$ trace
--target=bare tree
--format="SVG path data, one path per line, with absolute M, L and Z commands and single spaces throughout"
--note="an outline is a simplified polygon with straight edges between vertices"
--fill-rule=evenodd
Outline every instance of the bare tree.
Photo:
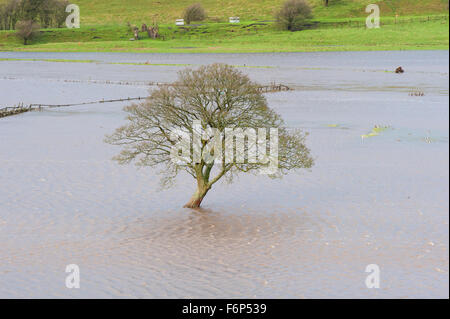
M 31 20 L 40 22 L 40 24 L 43 28 L 54 27 L 61 27 L 64 23 L 67 16 L 65 10 L 70 1 L 66 0 L 6 0 L 1 4 L 2 0 L 0 0 L 0 29 L 5 29 L 7 30 L 14 29 L 16 22 L 20 20 L 25 21 Z
M 11 30 L 12 28 L 13 30 L 16 23 L 19 19 L 22 13 L 21 6 L 22 8 L 21 1 L 22 0 L 9 0 L 9 1 L 1 5 L 0 5 L 3 9 L 2 10 L 1 9 L 3 18 L 2 17 L 3 22 L 3 26 L 0 26 L 0 29 Z
M 53 16 L 54 23 L 52 24 L 59 28 L 65 25 L 66 17 L 67 19 L 68 13 L 64 10 L 66 10 L 66 7 L 71 3 L 67 0 L 47 0 L 54 3 Z
M 212 186 L 223 177 L 230 183 L 238 173 L 256 173 L 261 169 L 267 168 L 269 162 L 238 161 L 238 148 L 231 151 L 233 160 L 229 161 L 229 153 L 223 139 L 224 132 L 249 128 L 273 129 L 278 129 L 277 167 L 275 171 L 270 172 L 269 177 L 281 177 L 291 170 L 312 167 L 313 163 L 309 150 L 305 145 L 306 134 L 299 130 L 288 130 L 279 115 L 269 108 L 259 86 L 238 70 L 226 64 L 214 64 L 207 66 L 203 66 L 196 70 L 187 69 L 180 71 L 178 80 L 171 85 L 161 87 L 151 92 L 150 96 L 144 103 L 128 105 L 124 110 L 129 113 L 127 124 L 119 128 L 111 135 L 106 137 L 105 141 L 112 144 L 123 146 L 123 151 L 113 159 L 122 164 L 136 161 L 137 165 L 155 167 L 162 166 L 161 186 L 171 186 L 179 171 L 185 171 L 196 180 L 197 189 L 185 207 L 192 208 L 199 207 L 203 199 Z M 199 144 L 189 143 L 189 151 L 182 162 L 173 162 L 174 149 L 180 141 L 180 136 L 172 136 L 173 130 L 181 130 L 191 136 L 199 133 L 194 121 L 201 124 L 201 129 L 215 128 L 220 135 L 219 143 L 214 140 L 213 135 L 203 135 Z M 212 156 L 213 160 L 205 158 L 195 159 L 194 147 L 199 147 L 200 154 Z M 273 139 L 267 141 L 264 136 L 263 143 L 264 153 L 269 148 L 273 150 Z M 249 136 L 246 136 L 245 152 L 252 148 Z
M 283 5 L 279 12 L 275 15 L 278 23 L 283 29 L 291 31 L 297 31 L 303 29 L 305 24 L 306 20 L 312 18 L 311 8 L 306 1 L 302 0 L 287 0 Z
M 39 33 L 40 25 L 37 23 L 31 20 L 26 20 L 28 21 L 20 21 L 16 23 L 16 33 L 17 37 L 18 37 L 24 41 L 24 45 L 27 45 L 29 40 L 30 40 L 36 37 Z
M 183 17 L 186 23 L 187 24 L 189 24 L 193 21 L 201 21 L 205 19 L 206 15 L 205 11 L 201 5 L 202 4 L 197 3 L 190 6 L 185 9 Z
M 6 9 L 4 5 L 2 4 L 0 4 L 0 30 L 5 29 L 6 29 L 7 19 Z

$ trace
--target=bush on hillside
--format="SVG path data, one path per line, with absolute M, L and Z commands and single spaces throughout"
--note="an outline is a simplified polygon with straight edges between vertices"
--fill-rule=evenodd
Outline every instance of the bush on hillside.
M 197 3 L 190 6 L 185 9 L 183 17 L 186 24 L 190 24 L 193 21 L 201 21 L 205 19 L 206 15 L 205 11 L 201 5 L 202 4 Z
M 29 40 L 30 40 L 36 37 L 39 33 L 40 25 L 32 20 L 28 20 L 24 21 L 18 21 L 16 24 L 16 36 L 22 40 L 23 40 L 24 45 L 27 45 Z
M 302 30 L 305 27 L 306 21 L 312 17 L 311 9 L 307 2 L 303 0 L 287 0 L 283 5 L 276 15 L 276 19 L 281 28 L 285 30 L 294 31 Z

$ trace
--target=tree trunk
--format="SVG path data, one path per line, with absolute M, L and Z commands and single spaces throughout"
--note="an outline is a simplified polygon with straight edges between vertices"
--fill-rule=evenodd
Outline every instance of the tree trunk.
M 192 196 L 188 202 L 184 206 L 184 208 L 199 208 L 202 201 L 209 190 L 209 188 L 202 186 L 198 186 L 197 190 Z

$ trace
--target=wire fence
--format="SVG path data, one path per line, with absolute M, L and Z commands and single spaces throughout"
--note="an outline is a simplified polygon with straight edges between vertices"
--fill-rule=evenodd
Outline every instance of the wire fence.
M 40 110 L 44 108 L 51 108 L 66 107 L 88 105 L 105 103 L 120 102 L 133 101 L 140 100 L 144 100 L 148 97 L 129 97 L 127 98 L 113 99 L 83 102 L 78 103 L 62 104 L 30 104 L 26 105 L 22 103 L 16 106 L 0 108 L 0 118 L 14 115 L 31 111 Z M 270 85 L 266 85 L 258 87 L 258 90 L 263 93 L 271 93 L 275 92 L 288 91 L 292 89 L 288 85 L 272 83 Z
M 387 25 L 397 25 L 417 23 L 424 23 L 434 21 L 440 21 L 448 23 L 449 19 L 449 15 L 431 15 L 429 16 L 405 17 L 384 17 L 386 18 L 380 17 L 380 26 Z M 357 28 L 366 28 L 366 23 L 365 19 L 363 20 L 334 21 L 323 21 L 317 22 L 313 25 L 318 28 L 342 28 L 346 27 Z
M 40 110 L 44 108 L 68 107 L 73 106 L 77 106 L 94 104 L 105 103 L 118 102 L 122 102 L 136 100 L 143 100 L 147 97 L 136 97 L 132 98 L 128 97 L 129 98 L 115 99 L 105 100 L 84 102 L 80 103 L 62 104 L 33 104 L 25 105 L 22 103 L 17 106 L 11 107 L 0 108 L 0 118 L 3 117 L 14 115 L 30 111 L 36 110 Z

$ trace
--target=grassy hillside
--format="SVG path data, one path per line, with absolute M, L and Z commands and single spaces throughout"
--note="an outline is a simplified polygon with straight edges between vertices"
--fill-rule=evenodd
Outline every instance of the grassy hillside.
M 232 0 L 200 0 L 208 12 L 209 18 L 200 25 L 178 27 L 174 26 L 174 19 L 181 17 L 184 8 L 196 0 L 134 0 L 130 1 L 116 0 L 77 0 L 81 10 L 81 29 L 50 29 L 41 31 L 41 36 L 30 45 L 24 46 L 11 31 L 0 31 L 0 51 L 76 51 L 147 52 L 285 52 L 308 51 L 441 49 L 448 49 L 449 27 L 448 21 L 447 0 L 330 0 L 328 8 L 323 5 L 323 0 L 308 0 L 314 7 L 314 21 L 317 25 L 312 29 L 296 32 L 281 31 L 273 24 L 273 12 L 286 0 L 260 0 L 256 1 Z M 143 34 L 140 41 L 130 41 L 132 34 L 126 23 L 140 25 L 144 23 L 151 24 L 153 20 L 159 22 L 161 38 L 154 40 Z M 379 3 L 381 10 L 381 21 L 382 25 L 380 29 L 365 29 L 365 6 L 369 3 Z M 227 24 L 228 16 L 240 16 L 241 24 Z M 400 16 L 394 20 L 394 10 Z
M 244 0 L 131 0 L 127 1 L 119 0 L 77 0 L 76 3 L 80 6 L 81 16 L 81 22 L 89 25 L 104 24 L 119 24 L 128 22 L 135 23 L 150 23 L 154 20 L 160 23 L 173 23 L 175 19 L 181 18 L 184 8 L 193 3 L 201 3 L 207 11 L 210 21 L 225 21 L 231 16 L 239 16 L 243 21 L 266 20 L 273 20 L 273 14 L 285 0 L 258 0 L 254 1 Z M 347 0 L 329 0 L 329 6 L 325 7 L 322 0 L 308 0 L 312 6 L 316 18 L 349 18 L 367 16 L 364 10 L 368 3 L 376 3 L 380 5 L 381 15 L 394 15 L 391 8 L 388 4 L 393 3 L 398 8 L 397 13 L 401 15 L 425 15 L 439 13 L 445 13 L 448 8 L 448 0 Z
M 80 8 L 82 24 L 89 25 L 122 24 L 127 22 L 136 23 L 150 23 L 154 20 L 160 23 L 173 23 L 175 19 L 182 18 L 184 8 L 193 3 L 201 3 L 208 13 L 208 21 L 225 22 L 231 16 L 239 16 L 243 21 L 272 20 L 275 12 L 286 0 L 258 0 L 254 1 L 246 0 L 126 0 L 73 0 Z M 440 14 L 448 14 L 448 0 L 329 0 L 329 5 L 324 7 L 324 0 L 307 0 L 312 7 L 316 18 L 350 18 L 367 16 L 364 10 L 369 3 L 375 3 L 380 6 L 381 16 L 394 16 L 393 8 L 401 16 Z M 9 0 L 0 0 L 1 4 Z
M 430 49 L 448 49 L 448 19 L 418 23 L 392 24 L 383 26 L 379 29 L 368 29 L 361 27 L 343 27 L 306 30 L 298 32 L 275 31 L 271 24 L 238 26 L 222 23 L 218 23 L 186 29 L 179 31 L 167 25 L 161 26 L 161 32 L 166 36 L 164 40 L 155 40 L 144 38 L 138 41 L 129 41 L 131 34 L 127 27 L 117 26 L 105 26 L 92 28 L 48 30 L 44 32 L 41 38 L 32 45 L 24 46 L 10 33 L 0 33 L 0 50 L 33 51 L 73 51 L 136 52 L 287 52 L 310 51 L 347 51 L 370 50 L 407 50 Z

